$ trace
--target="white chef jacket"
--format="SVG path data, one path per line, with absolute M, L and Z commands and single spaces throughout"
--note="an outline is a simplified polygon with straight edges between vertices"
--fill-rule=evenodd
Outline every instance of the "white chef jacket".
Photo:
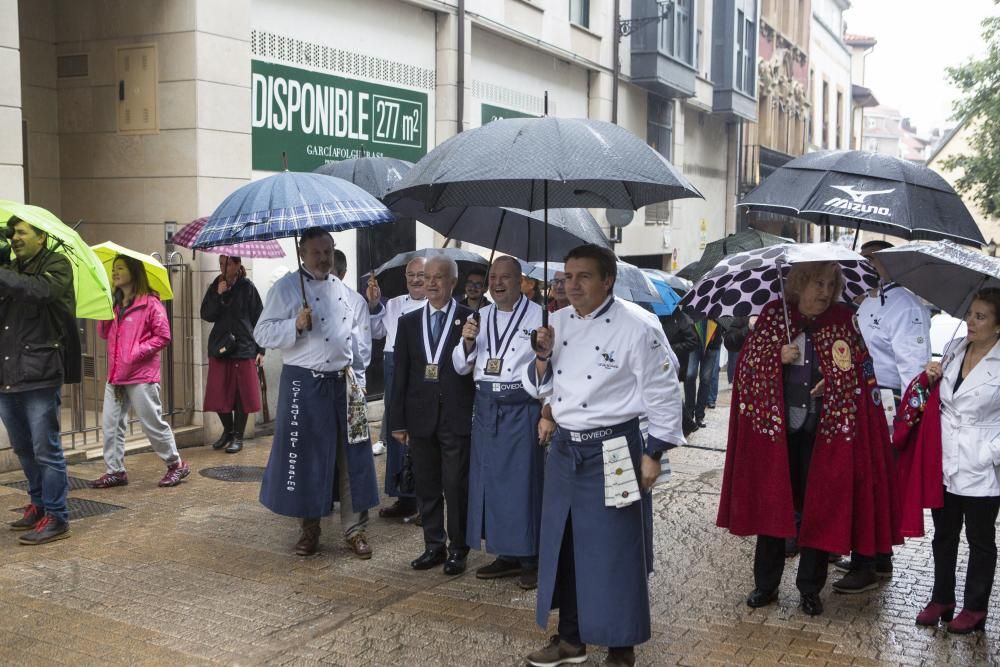
M 302 306 L 302 295 L 299 272 L 291 272 L 279 279 L 268 292 L 263 311 L 254 330 L 255 341 L 264 348 L 281 350 L 284 364 L 301 367 L 320 372 L 334 372 L 352 365 L 360 383 L 364 373 L 363 359 L 358 343 L 361 333 L 361 324 L 352 305 L 349 288 L 333 275 L 328 275 L 325 280 L 316 280 L 302 269 L 307 302 L 312 312 L 312 330 L 297 334 L 295 321 Z
M 549 315 L 555 337 L 552 357 L 545 378 L 536 378 L 534 358 L 525 365 L 522 375 L 525 390 L 534 397 L 548 397 L 556 424 L 565 429 L 579 431 L 615 425 L 645 415 L 649 421 L 649 450 L 661 451 L 668 445 L 686 445 L 681 426 L 682 393 L 674 365 L 674 358 L 660 327 L 612 296 L 588 316 L 581 318 L 571 306 Z
M 536 357 L 531 345 L 531 333 L 542 325 L 542 307 L 522 296 L 515 304 L 511 312 L 499 311 L 494 303 L 480 310 L 480 327 L 473 350 L 466 355 L 463 338 L 455 347 L 452 356 L 453 366 L 458 374 L 466 375 L 475 370 L 474 381 L 504 382 L 520 382 L 525 365 Z M 506 348 L 503 352 L 503 361 L 499 375 L 486 375 L 485 370 L 489 357 L 499 358 L 501 353 L 497 346 L 496 334 L 498 330 Z M 497 330 L 493 329 L 495 319 Z M 508 325 L 510 330 L 505 338 Z
M 357 339 L 358 348 L 363 366 L 367 368 L 371 362 L 373 344 L 372 343 L 371 328 L 369 310 L 367 299 L 355 290 L 348 288 L 347 290 L 353 310 L 354 318 L 358 324 L 359 332 Z M 356 377 L 362 387 L 366 387 L 365 373 L 363 372 Z
M 416 300 L 408 295 L 401 295 L 388 300 L 386 304 L 379 306 L 379 310 L 374 313 L 370 314 L 371 335 L 373 339 L 385 339 L 384 353 L 393 353 L 399 318 L 403 315 L 423 307 L 427 302 L 426 298 Z
M 930 325 L 929 310 L 918 297 L 905 288 L 894 283 L 890 283 L 882 287 L 881 294 L 866 297 L 859 307 L 857 315 L 861 333 L 872 357 L 876 380 L 880 386 L 902 391 L 924 368 L 931 358 Z

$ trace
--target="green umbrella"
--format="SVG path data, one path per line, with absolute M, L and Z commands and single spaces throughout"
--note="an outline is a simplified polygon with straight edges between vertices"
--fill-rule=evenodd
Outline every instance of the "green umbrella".
M 174 297 L 170 283 L 168 270 L 158 261 L 153 257 L 124 247 L 110 241 L 109 241 L 90 247 L 102 262 L 110 279 L 115 258 L 120 255 L 127 256 L 140 261 L 144 266 L 150 288 L 157 293 L 161 301 L 170 300 Z
M 76 301 L 76 318 L 106 320 L 113 318 L 112 305 L 112 294 L 107 274 L 100 260 L 74 229 L 66 225 L 49 211 L 43 208 L 0 199 L 0 223 L 4 224 L 12 217 L 16 217 L 48 235 L 48 247 L 52 250 L 63 254 L 68 258 L 73 269 Z
M 793 243 L 794 240 L 760 231 L 751 228 L 712 242 L 707 244 L 701 258 L 697 261 L 685 267 L 675 275 L 693 281 L 697 281 L 720 262 L 723 257 L 736 253 L 779 244 Z

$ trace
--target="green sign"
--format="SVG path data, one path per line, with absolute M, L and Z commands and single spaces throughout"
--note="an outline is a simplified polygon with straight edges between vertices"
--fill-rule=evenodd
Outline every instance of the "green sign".
M 387 156 L 417 162 L 427 151 L 427 94 L 419 92 L 349 79 L 252 59 L 252 168 L 258 170 L 277 171 L 283 169 L 282 153 L 287 153 L 288 169 L 295 171 L 310 171 L 326 163 L 357 157 Z
M 482 103 L 481 106 L 481 125 L 485 125 L 490 122 L 501 119 L 538 117 L 534 114 L 528 113 Z

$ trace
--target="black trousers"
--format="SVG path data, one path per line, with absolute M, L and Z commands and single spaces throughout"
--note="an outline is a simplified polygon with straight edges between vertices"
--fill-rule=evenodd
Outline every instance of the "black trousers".
M 778 588 L 783 573 L 785 558 L 785 538 L 763 535 L 758 535 L 754 560 L 754 571 L 755 587 L 764 591 L 771 591 Z M 794 505 L 797 509 L 803 507 L 815 436 L 813 431 L 801 431 L 787 436 L 789 470 Z M 795 583 L 801 593 L 818 593 L 825 587 L 828 565 L 828 553 L 810 548 L 800 548 L 799 567 Z
M 932 542 L 935 575 L 932 601 L 944 604 L 955 604 L 956 570 L 960 533 L 964 521 L 969 550 L 964 599 L 964 607 L 971 611 L 987 611 L 997 562 L 995 523 L 1000 511 L 1000 497 L 976 497 L 955 495 L 945 491 L 943 508 L 931 510 L 935 531 Z
M 447 546 L 449 553 L 466 554 L 469 550 L 466 538 L 466 531 L 468 508 L 468 488 L 471 440 L 469 435 L 458 435 L 444 417 L 439 417 L 437 429 L 431 437 L 410 437 L 410 445 L 417 500 L 422 520 L 425 545 L 426 549 L 442 549 Z M 447 508 L 447 533 L 445 529 L 446 504 Z

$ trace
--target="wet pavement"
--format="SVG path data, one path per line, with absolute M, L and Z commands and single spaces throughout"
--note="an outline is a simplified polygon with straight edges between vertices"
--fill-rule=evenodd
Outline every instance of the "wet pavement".
M 70 497 L 121 507 L 73 522 L 73 538 L 40 547 L 18 546 L 15 532 L 0 531 L 0 663 L 15 665 L 95 664 L 450 665 L 520 665 L 524 655 L 545 643 L 548 634 L 533 624 L 534 593 L 519 590 L 514 579 L 478 581 L 472 571 L 491 557 L 473 551 L 465 575 L 446 578 L 439 569 L 416 573 L 407 564 L 423 550 L 418 527 L 373 518 L 368 532 L 375 556 L 369 561 L 354 560 L 341 538 L 336 514 L 323 521 L 322 552 L 306 559 L 290 554 L 298 529 L 293 520 L 273 515 L 257 503 L 258 482 L 216 481 L 197 472 L 222 465 L 264 466 L 270 439 L 261 437 L 236 456 L 201 447 L 182 451 L 195 471 L 178 489 L 157 488 L 163 465 L 153 453 L 127 457 L 131 485 L 108 490 L 74 489 Z M 637 650 L 638 664 L 924 665 L 1000 663 L 1000 608 L 995 604 L 986 632 L 960 637 L 914 625 L 913 618 L 930 596 L 932 570 L 929 540 L 912 540 L 896 552 L 894 576 L 876 591 L 848 597 L 824 590 L 825 614 L 812 618 L 799 611 L 791 559 L 776 605 L 754 611 L 743 602 L 751 587 L 752 540 L 733 537 L 714 527 L 724 454 L 729 395 L 724 392 L 706 427 L 691 437 L 690 447 L 672 452 L 673 480 L 655 495 L 655 544 L 657 571 L 650 580 L 654 638 Z M 0 506 L 10 510 L 27 502 L 22 490 L 0 485 Z M 71 477 L 95 478 L 103 472 L 101 464 L 72 465 Z M 600 664 L 606 651 L 593 647 L 588 664 Z M 0 476 L 2 485 L 24 478 L 14 473 Z M 376 462 L 381 475 L 384 456 Z M 840 575 L 831 568 L 830 582 Z

